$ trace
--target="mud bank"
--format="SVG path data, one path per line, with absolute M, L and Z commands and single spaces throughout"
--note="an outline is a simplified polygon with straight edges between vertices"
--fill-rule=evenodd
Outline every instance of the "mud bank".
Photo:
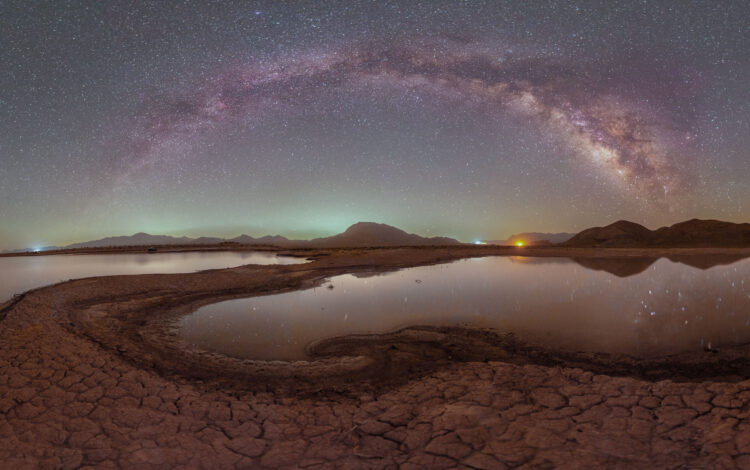
M 447 248 L 315 251 L 315 263 L 285 266 L 252 266 L 188 274 L 102 277 L 78 280 L 32 291 L 2 307 L 0 330 L 0 460 L 19 468 L 76 468 L 89 465 L 101 468 L 262 468 L 446 468 L 460 466 L 480 468 L 576 466 L 649 467 L 700 466 L 741 467 L 750 465 L 750 384 L 746 348 L 645 361 L 603 355 L 565 354 L 526 344 L 502 332 L 441 328 L 411 328 L 387 335 L 337 337 L 309 346 L 313 361 L 290 363 L 245 361 L 187 349 L 170 330 L 172 320 L 201 306 L 221 300 L 313 286 L 336 274 L 390 270 L 480 255 L 517 254 L 511 249 Z M 608 251 L 608 257 L 665 256 L 660 252 Z M 595 257 L 598 250 L 575 250 L 575 257 Z M 561 256 L 551 249 L 537 251 L 546 256 Z M 698 256 L 699 252 L 670 253 L 681 256 Z M 729 255 L 747 256 L 737 250 Z

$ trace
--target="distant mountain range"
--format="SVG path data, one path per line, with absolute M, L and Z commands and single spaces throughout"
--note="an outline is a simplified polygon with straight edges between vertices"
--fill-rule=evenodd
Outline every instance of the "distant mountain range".
M 559 233 L 524 232 L 524 233 L 515 234 L 504 240 L 496 240 L 484 241 L 488 244 L 501 245 L 514 245 L 519 241 L 527 245 L 554 244 L 562 243 L 571 239 L 576 234 L 563 232 Z
M 552 244 L 565 247 L 750 247 L 750 223 L 738 224 L 713 220 L 691 220 L 652 231 L 639 224 L 622 220 L 604 227 L 596 227 L 585 230 L 575 235 L 568 233 L 550 233 L 528 232 L 514 235 L 505 240 L 486 241 L 487 244 L 512 245 L 521 240 L 525 245 L 541 245 Z M 180 245 L 214 245 L 224 243 L 234 243 L 246 245 L 271 245 L 284 248 L 334 248 L 380 246 L 421 246 L 460 245 L 460 241 L 445 237 L 424 237 L 406 232 L 390 225 L 370 222 L 359 222 L 337 235 L 309 240 L 291 240 L 280 235 L 271 235 L 255 238 L 244 234 L 234 238 L 203 237 L 195 238 L 137 233 L 130 236 L 111 237 L 59 247 L 55 246 L 45 247 L 38 251 L 89 248 L 135 246 Z M 3 253 L 26 252 L 30 249 L 5 250 Z
M 121 236 L 111 237 L 68 245 L 62 248 L 67 249 L 100 247 L 113 246 L 160 245 L 172 244 L 170 245 L 189 244 L 212 244 L 224 242 L 222 238 L 208 237 L 193 238 L 185 237 L 175 237 L 164 235 L 153 235 L 141 232 L 128 236 Z
M 141 232 L 133 235 L 110 237 L 58 247 L 58 246 L 43 247 L 40 251 L 106 247 L 175 245 L 213 245 L 223 243 L 236 243 L 246 245 L 271 245 L 287 248 L 322 248 L 347 247 L 392 246 L 456 245 L 461 243 L 455 239 L 444 237 L 432 237 L 428 238 L 406 232 L 390 225 L 370 222 L 359 222 L 349 227 L 345 232 L 329 237 L 318 238 L 311 240 L 291 240 L 280 235 L 270 235 L 257 238 L 244 234 L 234 238 L 226 239 L 214 237 L 204 237 L 196 238 L 161 235 L 153 235 Z M 30 251 L 27 249 L 4 251 L 4 253 L 21 252 Z
M 585 230 L 560 245 L 572 247 L 746 247 L 750 246 L 750 223 L 738 224 L 714 220 L 693 219 L 667 227 L 663 227 L 653 231 L 639 224 L 622 220 L 604 227 L 596 227 Z

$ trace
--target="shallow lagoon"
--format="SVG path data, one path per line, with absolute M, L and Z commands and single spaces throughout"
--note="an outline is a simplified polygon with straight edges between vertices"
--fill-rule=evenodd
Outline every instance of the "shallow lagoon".
M 383 333 L 414 325 L 442 325 L 493 328 L 503 332 L 514 332 L 523 340 L 563 350 L 620 353 L 643 357 L 659 356 L 697 350 L 741 344 L 750 341 L 750 259 L 704 269 L 664 259 L 642 263 L 627 260 L 620 266 L 586 260 L 586 266 L 565 258 L 488 257 L 463 260 L 440 265 L 410 268 L 378 275 L 342 275 L 331 278 L 324 286 L 301 291 L 221 302 L 203 307 L 178 321 L 178 332 L 191 347 L 218 352 L 237 357 L 267 360 L 297 360 L 306 358 L 305 346 L 316 340 L 351 334 Z
M 170 273 L 186 273 L 209 269 L 233 267 L 248 264 L 289 264 L 305 262 L 303 259 L 279 256 L 266 252 L 208 252 L 201 252 L 117 254 L 57 255 L 5 257 L 0 258 L 0 302 L 30 289 L 66 280 L 96 276 L 131 274 Z

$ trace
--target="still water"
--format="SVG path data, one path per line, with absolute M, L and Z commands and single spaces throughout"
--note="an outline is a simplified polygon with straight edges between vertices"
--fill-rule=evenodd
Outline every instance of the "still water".
M 435 266 L 419 267 L 373 276 L 340 275 L 332 278 L 324 286 L 302 291 L 221 302 L 203 307 L 178 321 L 178 333 L 193 347 L 238 357 L 267 360 L 305 360 L 305 346 L 315 340 L 349 334 L 382 333 L 413 325 L 463 325 L 511 331 L 524 340 L 564 350 L 621 353 L 642 357 L 663 355 L 701 349 L 707 347 L 718 348 L 750 341 L 750 259 L 702 269 L 664 259 L 652 260 L 625 276 L 621 267 L 602 269 L 599 262 L 594 270 L 570 259 L 552 258 L 489 257 L 465 260 Z
M 274 253 L 258 252 L 186 252 L 178 253 L 64 255 L 5 257 L 0 258 L 0 304 L 12 296 L 34 288 L 70 279 L 109 275 L 158 273 L 186 273 L 209 269 L 232 267 L 248 264 L 288 264 L 305 262 L 304 258 L 278 257 Z

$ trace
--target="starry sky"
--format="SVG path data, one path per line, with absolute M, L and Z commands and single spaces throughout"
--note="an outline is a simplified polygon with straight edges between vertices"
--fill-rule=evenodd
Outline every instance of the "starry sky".
M 605 2 L 475 1 L 386 1 L 136 2 L 62 1 L 0 1 L 0 249 L 51 245 L 144 231 L 157 234 L 231 236 L 276 233 L 297 238 L 331 235 L 358 221 L 384 222 L 421 235 L 449 235 L 465 241 L 502 238 L 520 231 L 575 231 L 625 218 L 654 228 L 694 217 L 750 222 L 750 3 L 741 1 L 609 1 Z

